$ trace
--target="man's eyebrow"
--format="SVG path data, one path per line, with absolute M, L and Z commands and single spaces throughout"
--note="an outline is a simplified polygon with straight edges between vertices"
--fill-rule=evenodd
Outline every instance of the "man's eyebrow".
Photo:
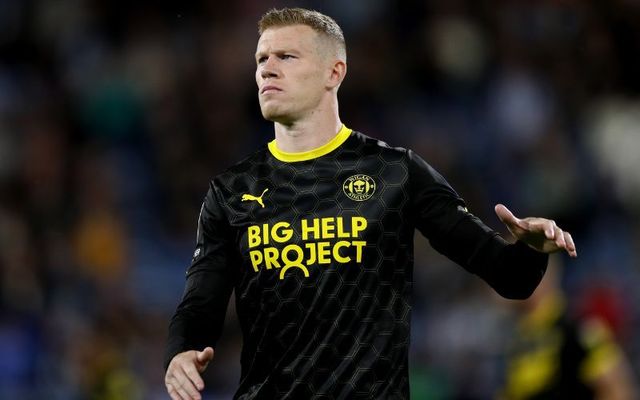
M 279 49 L 274 49 L 267 51 L 257 51 L 255 54 L 255 58 L 258 58 L 267 54 L 276 54 L 276 55 L 288 53 L 295 55 L 300 55 L 300 51 L 290 48 L 281 48 Z

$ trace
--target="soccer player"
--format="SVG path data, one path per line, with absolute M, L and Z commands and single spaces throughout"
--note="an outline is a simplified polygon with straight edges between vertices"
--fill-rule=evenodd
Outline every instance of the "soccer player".
M 576 250 L 571 236 L 546 218 L 517 218 L 502 204 L 495 211 L 518 241 L 510 244 L 468 212 L 464 202 L 441 175 L 410 149 L 395 148 L 344 126 L 339 117 L 337 91 L 347 72 L 345 41 L 341 29 L 331 17 L 307 9 L 287 9 L 268 11 L 259 22 L 259 38 L 255 57 L 259 104 L 264 118 L 274 123 L 275 140 L 213 179 L 200 211 L 195 252 L 187 273 L 185 293 L 169 326 L 165 382 L 172 399 L 200 399 L 204 384 L 200 374 L 212 360 L 232 289 L 243 337 L 240 383 L 234 399 L 405 399 L 409 397 L 408 368 L 414 231 L 417 227 L 435 249 L 480 277 L 506 298 L 527 298 L 535 288 L 546 270 L 547 253 L 564 250 L 575 258 Z
M 550 269 L 537 288 L 527 300 L 515 304 L 520 316 L 508 347 L 507 368 L 504 386 L 496 398 L 504 400 L 577 399 L 598 399 L 617 400 L 638 399 L 637 385 L 628 360 L 621 347 L 616 341 L 614 332 L 604 320 L 596 315 L 572 316 L 568 309 L 568 301 L 560 282 L 560 273 L 562 266 L 556 258 L 549 261 Z

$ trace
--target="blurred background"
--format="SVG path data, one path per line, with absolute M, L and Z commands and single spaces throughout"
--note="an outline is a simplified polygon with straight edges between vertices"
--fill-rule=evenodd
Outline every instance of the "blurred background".
M 492 210 L 501 201 L 521 216 L 547 216 L 572 233 L 578 246 L 579 259 L 556 258 L 564 267 L 561 281 L 571 316 L 594 316 L 605 322 L 629 360 L 635 378 L 640 367 L 640 164 L 640 2 L 632 0 L 592 1 L 567 0 L 331 1 L 215 1 L 0 0 L 0 399 L 165 399 L 162 362 L 168 321 L 182 295 L 185 271 L 193 251 L 198 211 L 210 178 L 272 139 L 273 127 L 260 118 L 254 75 L 257 19 L 270 7 L 299 6 L 314 8 L 333 16 L 346 32 L 349 71 L 339 94 L 342 120 L 350 127 L 394 144 L 414 149 L 444 175 L 469 204 L 469 209 L 492 227 L 505 232 Z M 505 383 L 508 353 L 518 314 L 512 302 L 498 300 L 484 283 L 429 249 L 427 242 L 417 235 L 411 363 L 413 399 L 491 399 Z M 205 399 L 230 399 L 238 380 L 241 337 L 231 304 L 224 334 L 208 372 Z

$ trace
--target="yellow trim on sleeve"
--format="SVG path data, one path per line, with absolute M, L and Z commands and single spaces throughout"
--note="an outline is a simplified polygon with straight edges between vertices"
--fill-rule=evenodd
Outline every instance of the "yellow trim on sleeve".
M 340 130 L 340 131 L 327 143 L 317 148 L 304 152 L 294 153 L 285 152 L 278 149 L 276 143 L 275 139 L 268 143 L 268 148 L 272 155 L 277 159 L 284 162 L 297 162 L 311 160 L 325 155 L 335 150 L 347 140 L 351 134 L 352 130 L 343 125 Z

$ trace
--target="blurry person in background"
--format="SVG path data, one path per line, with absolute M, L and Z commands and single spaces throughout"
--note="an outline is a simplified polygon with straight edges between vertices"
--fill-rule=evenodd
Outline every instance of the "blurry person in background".
M 550 259 L 548 272 L 530 298 L 515 304 L 519 313 L 516 330 L 509 345 L 505 386 L 497 398 L 501 400 L 585 399 L 626 400 L 638 399 L 637 385 L 625 355 L 616 341 L 614 334 L 605 321 L 597 317 L 573 318 L 568 311 L 568 304 L 560 283 L 562 270 L 559 257 L 554 257 Z
M 184 295 L 170 323 L 165 363 L 165 385 L 173 400 L 200 399 L 204 384 L 201 374 L 212 359 L 222 329 L 230 294 L 235 290 L 236 308 L 243 335 L 240 382 L 235 399 L 397 399 L 409 397 L 408 359 L 413 275 L 413 239 L 416 228 L 429 239 L 432 247 L 480 277 L 506 298 L 526 298 L 535 289 L 546 269 L 547 254 L 563 250 L 573 257 L 578 256 L 571 235 L 546 218 L 516 218 L 504 205 L 497 205 L 494 211 L 518 241 L 510 244 L 468 211 L 464 201 L 430 165 L 411 150 L 397 148 L 346 127 L 339 118 L 337 92 L 347 72 L 345 41 L 342 30 L 330 16 L 299 8 L 268 11 L 260 20 L 255 73 L 262 117 L 274 123 L 275 140 L 212 179 L 200 212 L 196 247 L 188 273 Z

